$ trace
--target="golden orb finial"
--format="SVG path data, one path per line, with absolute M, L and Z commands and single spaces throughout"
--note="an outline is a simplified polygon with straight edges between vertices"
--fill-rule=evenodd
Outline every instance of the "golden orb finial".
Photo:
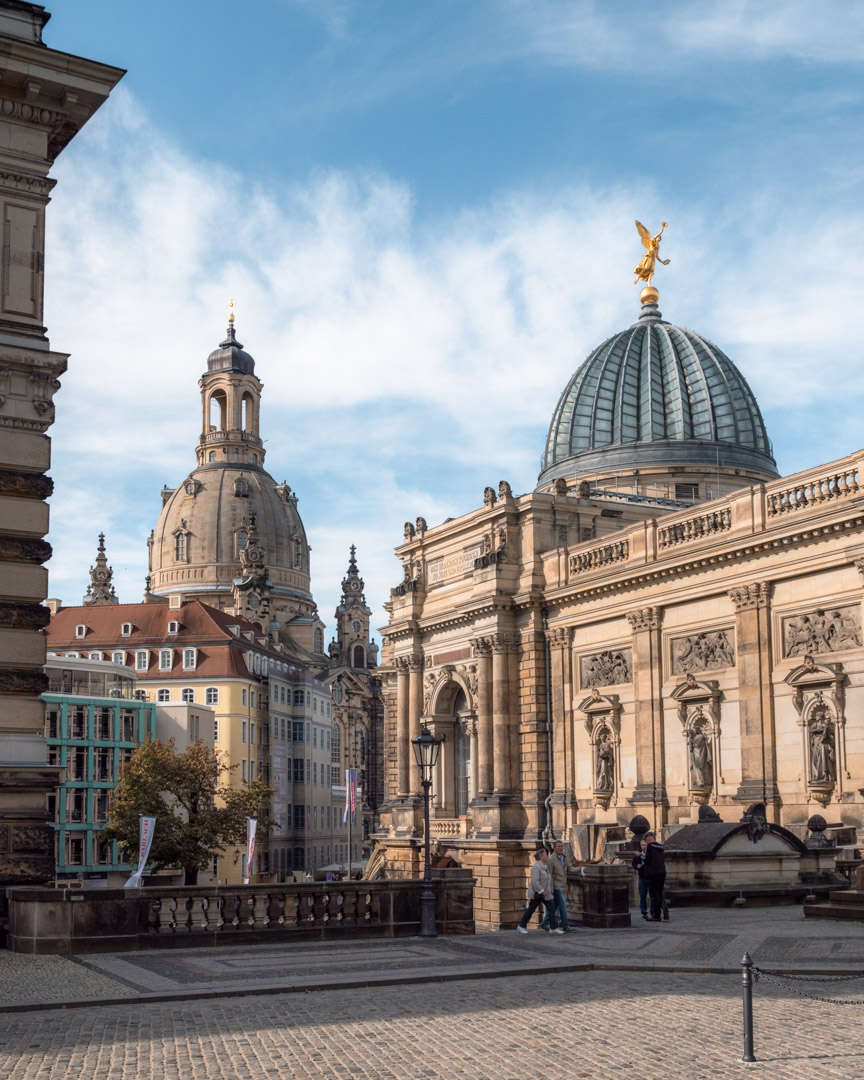
M 234 310 L 235 306 L 235 302 L 232 298 L 228 303 L 229 315 L 228 321 L 229 325 L 233 325 L 235 320 Z
M 663 232 L 668 225 L 665 221 L 661 223 L 661 230 L 653 237 L 649 231 L 640 221 L 636 220 L 635 224 L 646 252 L 634 271 L 636 277 L 634 282 L 642 281 L 646 282 L 646 287 L 642 292 L 641 297 L 643 304 L 656 303 L 659 298 L 659 294 L 652 284 L 656 261 L 667 266 L 671 260 L 659 259 L 659 247 Z

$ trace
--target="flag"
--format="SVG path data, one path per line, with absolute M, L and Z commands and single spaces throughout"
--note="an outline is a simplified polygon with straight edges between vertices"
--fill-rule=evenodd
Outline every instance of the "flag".
M 345 808 L 343 816 L 343 822 L 348 822 L 350 813 L 350 819 L 353 824 L 356 819 L 357 785 L 357 781 L 358 769 L 350 769 L 345 772 L 346 797 L 345 798 Z
M 156 818 L 141 816 L 139 820 L 139 857 L 138 868 L 127 880 L 124 885 L 125 888 L 140 888 L 141 880 L 151 847 L 155 828 Z
M 245 885 L 249 884 L 252 871 L 255 848 L 255 842 L 257 827 L 257 819 L 247 818 L 247 848 L 246 871 L 243 881 Z

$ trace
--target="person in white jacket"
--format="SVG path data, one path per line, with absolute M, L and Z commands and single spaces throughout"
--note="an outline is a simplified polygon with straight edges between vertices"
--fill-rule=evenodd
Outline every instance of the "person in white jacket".
M 557 927 L 557 923 L 553 900 L 553 891 L 551 877 L 547 868 L 548 854 L 546 848 L 538 848 L 535 854 L 535 862 L 531 870 L 529 885 L 530 901 L 517 927 L 517 931 L 524 934 L 528 934 L 527 925 L 531 917 L 541 903 L 545 905 L 547 914 L 543 923 L 547 922 L 553 933 L 564 934 L 563 930 Z

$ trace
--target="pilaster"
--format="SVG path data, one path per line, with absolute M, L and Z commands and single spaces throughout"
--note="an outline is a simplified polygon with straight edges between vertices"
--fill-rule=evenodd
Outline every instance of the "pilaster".
M 634 717 L 637 773 L 637 784 L 629 801 L 658 828 L 665 823 L 668 806 L 668 801 L 665 783 L 665 757 L 662 688 L 662 661 L 661 638 L 662 609 L 657 607 L 644 607 L 627 613 L 633 636 Z

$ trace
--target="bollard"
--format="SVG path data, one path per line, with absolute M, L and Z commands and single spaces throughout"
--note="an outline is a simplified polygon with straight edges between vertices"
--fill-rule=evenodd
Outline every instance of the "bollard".
M 745 952 L 741 962 L 742 972 L 743 1017 L 744 1025 L 744 1055 L 742 1059 L 745 1062 L 755 1062 L 753 1031 L 753 980 L 752 971 L 753 963 L 749 953 Z

